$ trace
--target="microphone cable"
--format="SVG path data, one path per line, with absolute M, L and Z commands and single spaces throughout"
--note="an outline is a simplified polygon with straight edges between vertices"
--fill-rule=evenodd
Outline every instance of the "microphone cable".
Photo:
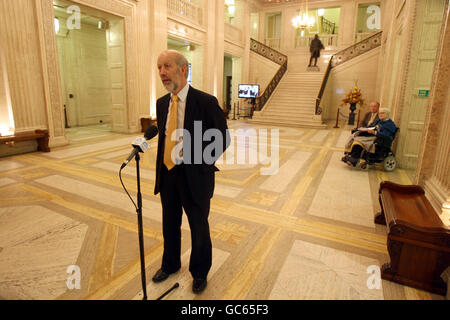
M 145 140 L 150 140 L 158 134 L 158 128 L 154 125 L 150 125 L 146 130 L 144 136 Z M 135 207 L 137 212 L 138 208 L 135 202 L 130 195 L 125 186 L 123 182 L 121 173 L 123 168 L 127 165 L 129 160 L 131 160 L 132 159 L 128 159 L 128 161 L 124 162 L 121 167 L 119 171 L 119 178 L 123 188 Z M 141 148 L 140 152 L 145 152 L 148 147 L 148 143 L 144 150 L 141 146 Z M 136 147 L 135 150 L 136 152 Z
M 130 195 L 125 186 L 123 182 L 121 173 L 123 168 L 120 168 L 119 173 L 120 182 L 121 182 L 123 188 L 133 204 L 135 206 L 136 210 L 138 209 L 136 204 Z

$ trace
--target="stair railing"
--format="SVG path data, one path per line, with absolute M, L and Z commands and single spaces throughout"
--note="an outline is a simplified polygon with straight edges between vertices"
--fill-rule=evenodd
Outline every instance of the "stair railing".
M 376 33 L 372 36 L 361 41 L 345 49 L 338 52 L 331 57 L 324 75 L 318 95 L 316 99 L 316 103 L 315 114 L 318 115 L 322 114 L 322 109 L 320 106 L 322 97 L 325 90 L 328 79 L 331 72 L 331 69 L 341 64 L 359 56 L 381 45 L 381 41 L 382 31 Z
M 255 98 L 255 110 L 258 111 L 262 110 L 262 109 L 270 97 L 285 73 L 287 69 L 287 56 L 262 43 L 255 40 L 251 38 L 250 50 L 270 60 L 275 63 L 281 66 L 280 67 L 267 86 L 262 94 Z

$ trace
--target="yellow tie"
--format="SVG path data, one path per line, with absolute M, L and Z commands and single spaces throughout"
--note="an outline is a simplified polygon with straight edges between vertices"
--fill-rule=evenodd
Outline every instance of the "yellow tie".
M 171 154 L 173 149 L 178 141 L 172 141 L 171 138 L 172 134 L 177 128 L 177 112 L 178 106 L 177 102 L 178 100 L 178 96 L 174 95 L 172 97 L 172 101 L 170 115 L 168 125 L 167 134 L 165 140 L 164 163 L 167 167 L 169 171 L 176 165 L 172 160 Z

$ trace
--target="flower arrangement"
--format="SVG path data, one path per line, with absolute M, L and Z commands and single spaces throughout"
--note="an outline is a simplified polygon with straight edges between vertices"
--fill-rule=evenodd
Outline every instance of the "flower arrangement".
M 362 97 L 361 90 L 356 86 L 352 89 L 354 90 L 349 91 L 346 96 L 342 101 L 341 107 L 342 106 L 347 103 L 351 104 L 358 103 L 361 105 L 364 103 L 364 99 L 362 99 Z

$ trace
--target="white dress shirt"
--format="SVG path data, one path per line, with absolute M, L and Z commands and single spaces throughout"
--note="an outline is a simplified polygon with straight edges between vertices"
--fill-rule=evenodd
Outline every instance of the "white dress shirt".
M 178 97 L 177 121 L 177 129 L 184 129 L 184 120 L 186 104 L 187 95 L 189 90 L 189 84 L 186 84 L 184 88 L 179 91 L 177 95 Z M 166 136 L 167 134 L 168 127 L 170 115 L 172 108 L 172 100 L 170 100 L 170 103 L 167 117 L 166 121 L 165 132 Z M 171 99 L 173 95 L 171 92 Z
M 178 96 L 178 100 L 177 105 L 178 103 L 177 114 L 177 129 L 184 129 L 184 124 L 185 112 L 187 96 L 189 89 L 189 84 L 187 83 L 184 88 L 180 90 L 177 95 Z M 167 118 L 166 122 L 165 131 L 166 137 L 169 123 L 170 115 L 172 108 L 172 100 L 170 100 L 170 101 Z M 182 131 L 177 131 L 178 135 L 177 134 L 177 139 L 178 141 L 182 141 L 183 137 L 183 135 Z M 183 160 L 182 149 L 181 151 L 178 155 L 178 157 L 182 160 Z M 171 99 L 173 95 L 171 92 Z

